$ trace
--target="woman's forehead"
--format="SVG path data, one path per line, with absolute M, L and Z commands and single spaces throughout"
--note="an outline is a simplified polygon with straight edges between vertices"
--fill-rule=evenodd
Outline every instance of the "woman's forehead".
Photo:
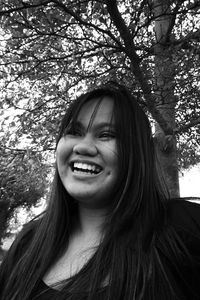
M 76 120 L 77 122 L 85 125 L 90 126 L 94 123 L 106 123 L 110 124 L 114 121 L 113 118 L 114 102 L 112 98 L 107 96 L 100 98 L 92 99 L 83 104 L 77 116 Z

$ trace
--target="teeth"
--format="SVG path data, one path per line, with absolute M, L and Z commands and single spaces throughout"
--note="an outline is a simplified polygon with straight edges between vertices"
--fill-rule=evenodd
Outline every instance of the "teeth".
M 85 163 L 75 162 L 73 165 L 72 170 L 73 168 L 73 172 L 74 171 L 89 173 L 94 173 L 96 174 L 100 172 L 101 170 L 101 168 L 94 165 L 92 165 Z

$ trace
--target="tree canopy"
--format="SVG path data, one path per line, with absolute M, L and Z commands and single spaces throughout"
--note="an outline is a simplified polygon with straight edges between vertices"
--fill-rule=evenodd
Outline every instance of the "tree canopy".
M 47 180 L 48 168 L 45 164 L 41 162 L 41 153 L 32 153 L 28 150 L 22 149 L 11 150 L 3 145 L 1 140 L 0 151 L 0 221 L 0 238 L 4 237 L 6 229 L 17 208 L 21 207 L 22 208 L 30 209 L 32 206 L 36 205 L 41 198 L 45 194 Z
M 13 118 L 11 127 L 6 130 L 11 131 L 15 128 L 15 137 L 6 141 L 5 145 L 14 151 L 19 147 L 19 139 L 28 139 L 28 148 L 30 152 L 40 151 L 45 153 L 54 149 L 54 140 L 61 117 L 64 113 L 69 102 L 87 88 L 91 88 L 110 79 L 124 83 L 131 90 L 152 120 L 157 124 L 155 135 L 157 139 L 161 155 L 166 155 L 163 164 L 169 163 L 165 171 L 172 174 L 179 168 L 186 168 L 200 161 L 200 107 L 199 103 L 200 89 L 200 62 L 199 58 L 200 24 L 199 16 L 200 10 L 200 2 L 196 0 L 166 0 L 138 0 L 134 1 L 99 0 L 95 1 L 79 0 L 2 0 L 0 6 L 1 27 L 0 32 L 0 80 L 1 92 L 0 104 L 2 111 L 2 117 L 5 117 L 5 110 L 13 108 L 18 112 Z M 168 170 L 174 166 L 173 171 Z M 174 156 L 169 156 L 170 151 Z

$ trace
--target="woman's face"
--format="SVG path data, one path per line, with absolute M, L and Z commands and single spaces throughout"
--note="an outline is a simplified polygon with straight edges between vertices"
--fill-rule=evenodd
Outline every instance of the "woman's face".
M 98 99 L 91 100 L 86 103 L 82 107 L 75 123 L 72 128 L 68 126 L 64 135 L 59 141 L 56 154 L 58 171 L 62 182 L 65 188 L 70 195 L 79 202 L 87 206 L 97 208 L 109 205 L 114 188 L 116 188 L 116 183 L 118 175 L 118 158 L 116 137 L 115 128 L 115 121 L 113 117 L 113 100 L 109 97 L 104 97 L 97 108 L 98 103 Z

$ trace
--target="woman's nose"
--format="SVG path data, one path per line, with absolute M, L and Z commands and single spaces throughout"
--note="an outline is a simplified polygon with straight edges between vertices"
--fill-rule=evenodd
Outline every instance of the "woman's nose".
M 77 142 L 74 146 L 73 148 L 73 152 L 77 154 L 84 155 L 95 156 L 97 153 L 98 152 L 95 144 L 93 140 L 90 138 L 86 136 L 85 137 L 78 141 Z

